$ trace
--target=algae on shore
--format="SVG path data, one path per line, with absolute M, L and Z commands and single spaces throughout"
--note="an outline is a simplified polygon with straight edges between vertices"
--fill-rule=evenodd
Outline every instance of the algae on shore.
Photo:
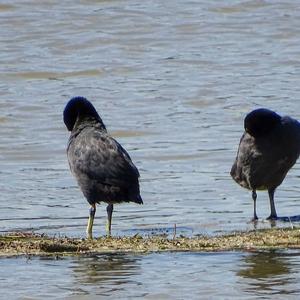
M 173 239 L 161 236 L 155 236 L 143 237 L 139 235 L 128 237 L 102 237 L 91 240 L 65 237 L 60 238 L 30 233 L 11 233 L 0 235 L 0 256 L 23 255 L 77 255 L 97 253 L 134 252 L 141 253 L 146 252 L 177 251 L 218 251 L 241 250 L 281 249 L 288 248 L 300 248 L 300 229 L 294 228 L 292 229 L 278 229 L 258 230 L 246 232 L 237 232 L 213 237 L 205 236 L 185 237 L 181 236 Z

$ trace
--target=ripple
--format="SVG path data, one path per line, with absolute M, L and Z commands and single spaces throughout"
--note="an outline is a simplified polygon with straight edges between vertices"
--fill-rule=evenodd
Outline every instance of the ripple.
M 89 70 L 76 71 L 66 72 L 61 72 L 37 71 L 28 72 L 8 73 L 2 73 L 1 77 L 2 76 L 5 77 L 22 79 L 29 80 L 34 79 L 32 80 L 47 79 L 60 79 L 76 77 L 88 77 L 99 76 L 103 74 L 103 71 L 95 69 L 91 69 Z

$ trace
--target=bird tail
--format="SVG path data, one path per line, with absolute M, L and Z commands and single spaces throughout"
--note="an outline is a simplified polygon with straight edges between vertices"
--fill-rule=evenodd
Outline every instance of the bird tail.
M 143 204 L 143 201 L 140 195 L 137 195 L 135 198 L 134 202 L 138 204 Z
M 129 190 L 128 191 L 128 196 L 129 202 L 133 202 L 139 204 L 143 204 L 143 201 L 141 197 L 140 192 L 139 185 L 137 185 L 135 186 Z

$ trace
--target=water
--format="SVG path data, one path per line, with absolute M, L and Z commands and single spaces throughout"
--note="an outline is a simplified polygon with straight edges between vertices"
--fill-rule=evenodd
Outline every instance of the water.
M 229 173 L 243 129 L 242 125 L 245 114 L 254 108 L 263 106 L 300 119 L 299 104 L 299 52 L 300 4 L 296 1 L 157 1 L 118 0 L 104 1 L 22 1 L 12 0 L 7 4 L 0 2 L 0 137 L 0 232 L 19 230 L 79 237 L 84 235 L 88 212 L 88 206 L 69 171 L 65 151 L 68 135 L 62 120 L 62 110 L 70 97 L 83 94 L 94 103 L 109 130 L 125 147 L 140 170 L 143 207 L 130 204 L 116 206 L 113 219 L 113 235 L 171 233 L 175 223 L 178 234 L 193 235 L 206 233 L 211 234 L 251 229 L 252 206 L 251 195 L 232 181 Z M 147 260 L 155 271 L 166 259 L 175 275 L 175 260 L 182 264 L 178 271 L 176 288 L 193 289 L 195 279 L 199 292 L 209 288 L 198 283 L 198 274 L 194 274 L 187 261 L 199 260 L 199 264 L 208 266 L 206 275 L 214 280 L 224 280 L 224 285 L 236 286 L 236 277 L 225 277 L 212 271 L 209 267 L 213 260 L 218 266 L 228 259 L 232 260 L 234 270 L 240 270 L 240 260 L 253 254 L 230 253 L 214 255 L 191 254 L 155 255 L 130 258 L 144 265 Z M 13 274 L 9 271 L 24 266 L 21 276 L 28 278 L 35 266 L 44 277 L 50 268 L 55 281 L 57 274 L 64 273 L 70 279 L 70 265 L 76 265 L 77 260 L 49 261 L 34 259 L 28 264 L 21 259 L 1 260 L 8 275 Z M 298 203 L 300 170 L 297 164 L 276 193 L 277 210 L 280 216 L 299 215 Z M 271 226 L 263 219 L 269 215 L 269 206 L 266 193 L 258 193 L 259 228 Z M 105 209 L 102 204 L 96 212 L 95 236 L 105 234 Z M 151 289 L 153 293 L 170 293 L 167 279 L 161 278 L 160 284 Z M 151 275 L 141 270 L 133 285 Z M 58 290 L 45 282 L 47 293 L 53 295 Z M 192 277 L 190 284 L 181 282 L 182 274 Z M 277 222 L 276 227 L 291 226 L 288 222 Z M 216 295 L 216 288 L 210 288 L 210 295 Z M 233 272 L 230 266 L 224 266 L 224 271 Z M 293 266 L 290 273 L 296 276 L 297 270 Z M 25 287 L 33 294 L 33 285 Z M 60 285 L 74 285 L 74 280 Z M 272 273 L 268 280 L 276 280 Z M 237 290 L 231 288 L 232 297 Z M 48 263 L 55 266 L 47 269 Z
M 148 299 L 211 299 L 213 294 L 213 299 L 271 299 L 296 299 L 300 294 L 300 289 L 298 284 L 300 277 L 299 251 L 239 253 L 232 252 L 220 253 L 172 253 L 141 255 L 119 254 L 82 257 L 72 259 L 32 258 L 12 258 L 1 261 L 0 278 L 1 276 L 0 287 L 3 298 L 11 299 L 15 298 L 26 299 L 107 299 L 131 299 L 135 298 Z M 3 269 L 9 270 L 13 268 L 15 273 L 13 277 L 9 277 Z M 16 281 L 18 286 L 16 291 Z

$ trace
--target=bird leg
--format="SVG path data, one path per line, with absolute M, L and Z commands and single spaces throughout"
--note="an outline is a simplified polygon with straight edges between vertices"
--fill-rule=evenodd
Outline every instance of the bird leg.
M 111 224 L 112 218 L 113 208 L 113 204 L 108 204 L 107 209 L 106 207 L 107 213 L 107 218 L 108 216 L 106 228 L 107 234 L 107 236 L 111 236 Z
M 92 233 L 93 226 L 95 214 L 96 212 L 96 204 L 92 204 L 89 211 L 89 217 L 86 231 L 87 237 L 88 239 L 92 239 L 93 238 Z
M 277 215 L 275 207 L 274 198 L 275 188 L 271 188 L 273 189 L 269 189 L 268 191 L 270 202 L 271 213 L 269 217 L 266 219 L 271 220 L 275 220 L 277 219 Z
M 252 197 L 254 204 L 254 215 L 252 221 L 254 221 L 254 222 L 258 220 L 257 214 L 256 211 L 256 203 L 257 195 L 256 190 L 253 190 L 252 193 Z

